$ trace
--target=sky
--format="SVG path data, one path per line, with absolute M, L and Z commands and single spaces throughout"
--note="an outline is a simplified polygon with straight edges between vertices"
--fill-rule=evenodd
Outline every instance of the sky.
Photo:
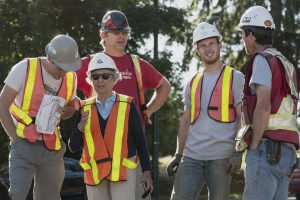
M 177 62 L 182 63 L 185 46 L 177 44 L 174 43 L 172 46 L 168 46 L 164 45 L 166 43 L 167 39 L 165 36 L 159 35 L 159 44 L 158 48 L 160 53 L 161 52 L 165 50 L 165 49 L 171 51 L 173 54 L 172 58 L 171 56 L 171 61 L 175 63 Z M 182 86 L 185 87 L 188 81 L 194 76 L 197 71 L 197 65 L 200 65 L 197 62 L 196 58 L 193 58 L 190 63 L 188 71 L 184 72 L 181 74 L 182 80 Z M 160 3 L 162 3 L 168 6 L 172 6 L 177 8 L 181 8 L 185 9 L 186 8 L 190 5 L 192 0 L 160 0 Z M 146 42 L 147 45 L 143 48 L 142 49 L 142 53 L 144 49 L 144 51 L 148 51 L 153 50 L 153 38 L 149 38 Z M 232 48 L 236 49 L 236 52 L 240 51 L 243 47 L 242 45 L 235 45 L 237 46 L 232 46 Z M 233 8 L 231 0 L 226 1 L 229 6 L 228 5 L 228 9 L 232 9 Z M 215 6 L 218 2 L 218 0 L 212 0 L 212 6 Z M 221 58 L 224 54 L 221 50 Z M 195 16 L 198 14 L 196 10 L 195 12 Z M 196 18 L 191 18 L 192 21 Z M 186 45 L 190 45 L 192 44 L 188 44 Z
M 173 45 L 169 47 L 164 45 L 168 39 L 164 36 L 160 35 L 158 37 L 159 41 L 158 44 L 159 44 L 158 48 L 159 52 L 161 52 L 165 50 L 170 50 L 173 54 L 172 58 L 171 56 L 171 61 L 175 63 L 177 62 L 182 63 L 184 51 L 185 47 L 183 45 L 177 44 L 174 43 Z M 181 74 L 182 80 L 182 85 L 183 87 L 187 84 L 188 80 L 192 78 L 195 73 L 196 73 L 197 69 L 196 59 L 193 59 L 190 64 L 189 66 L 189 70 Z M 166 1 L 167 0 L 159 0 L 162 2 L 167 5 L 170 5 L 177 8 L 185 8 L 190 4 L 191 0 L 184 0 L 186 1 L 178 0 L 173 0 L 175 1 L 170 0 Z M 145 42 L 146 46 L 140 50 L 143 51 L 141 52 L 146 51 L 153 50 L 153 37 L 151 37 Z

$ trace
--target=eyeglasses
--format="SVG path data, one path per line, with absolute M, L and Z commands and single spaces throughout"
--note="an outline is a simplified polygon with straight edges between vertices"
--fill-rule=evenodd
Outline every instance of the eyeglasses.
M 115 76 L 113 74 L 109 73 L 105 73 L 101 74 L 92 74 L 91 77 L 94 81 L 98 80 L 100 77 L 104 80 L 108 80 L 110 76 Z

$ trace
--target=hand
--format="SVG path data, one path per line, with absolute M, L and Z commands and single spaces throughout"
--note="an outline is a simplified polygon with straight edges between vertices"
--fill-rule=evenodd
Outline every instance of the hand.
M 229 158 L 227 166 L 227 173 L 232 175 L 238 170 L 241 168 L 242 157 L 243 153 L 241 152 L 235 152 L 234 150 L 233 154 Z
M 148 193 L 151 193 L 153 190 L 153 185 L 151 175 L 151 171 L 149 170 L 146 171 L 144 171 L 141 178 L 141 183 L 144 184 L 144 182 L 146 186 L 145 190 L 150 192 Z
M 78 124 L 78 129 L 82 132 L 84 132 L 86 123 L 87 123 L 89 112 L 90 111 L 85 111 L 82 116 L 81 119 L 81 120 Z
M 176 172 L 179 164 L 181 160 L 182 156 L 181 154 L 176 154 L 173 158 L 168 164 L 166 168 L 166 172 L 168 176 L 173 176 Z
M 149 112 L 143 112 L 143 116 L 145 123 L 147 127 L 147 128 L 151 126 L 152 124 L 152 122 L 150 118 Z
M 78 111 L 79 110 L 81 105 L 83 104 L 82 100 L 78 97 L 76 96 L 74 100 L 73 106 L 74 105 L 76 111 Z

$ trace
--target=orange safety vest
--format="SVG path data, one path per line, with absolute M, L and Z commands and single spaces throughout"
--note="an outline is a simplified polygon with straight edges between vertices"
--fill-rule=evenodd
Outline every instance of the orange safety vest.
M 144 93 L 143 89 L 142 78 L 142 74 L 140 64 L 140 59 L 138 55 L 130 54 L 132 60 L 134 72 L 136 78 L 138 90 L 138 93 L 140 105 L 141 110 L 144 116 L 148 116 L 148 110 L 145 101 Z M 89 55 L 87 60 L 86 59 L 82 61 L 82 67 L 87 69 L 90 61 L 93 57 L 95 55 Z M 90 96 L 94 96 L 95 90 L 94 92 L 91 86 L 90 95 Z M 147 124 L 151 124 L 152 123 L 149 118 L 146 122 Z
M 59 127 L 56 126 L 55 133 L 51 134 L 42 134 L 37 131 L 34 122 L 36 116 L 40 107 L 40 105 L 45 94 L 44 84 L 42 75 L 41 62 L 40 58 L 28 58 L 28 66 L 23 95 L 22 104 L 20 108 L 14 103 L 10 106 L 10 111 L 13 116 L 17 121 L 17 127 L 16 132 L 19 137 L 27 139 L 30 142 L 36 142 L 41 135 L 44 141 L 46 147 L 50 150 L 60 150 L 61 146 L 60 137 Z M 66 99 L 65 105 L 67 105 L 71 98 L 75 87 L 75 73 L 71 72 L 67 72 L 64 77 L 60 88 L 58 92 L 57 96 Z
M 234 106 L 234 100 L 232 92 L 233 68 L 228 66 L 224 66 L 222 70 L 213 90 L 208 107 L 208 114 L 210 118 L 219 122 L 226 123 L 234 122 L 236 117 Z M 204 69 L 202 69 L 194 76 L 191 82 L 190 92 L 191 106 L 191 119 L 190 123 L 193 124 L 200 115 L 201 96 L 203 77 Z
M 135 169 L 137 165 L 136 163 L 128 159 L 128 149 L 127 142 L 129 118 L 130 106 L 134 98 L 128 96 L 117 94 L 116 100 L 113 106 L 108 119 L 105 131 L 104 138 L 101 130 L 99 122 L 97 106 L 96 105 L 96 97 L 94 97 L 84 101 L 84 105 L 81 112 L 89 111 L 88 119 L 85 128 L 83 138 L 84 144 L 83 151 L 80 163 L 85 172 L 84 180 L 87 185 L 99 185 L 103 179 L 115 182 L 120 181 L 126 181 L 126 168 Z

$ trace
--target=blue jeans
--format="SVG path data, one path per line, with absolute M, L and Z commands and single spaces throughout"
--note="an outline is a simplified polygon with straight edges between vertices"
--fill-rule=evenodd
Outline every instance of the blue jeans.
M 243 199 L 246 200 L 282 200 L 287 199 L 288 195 L 288 183 L 289 185 L 288 177 L 290 174 L 292 168 L 296 161 L 296 155 L 293 149 L 289 146 L 283 143 L 281 146 L 281 157 L 279 162 L 275 165 L 270 165 L 267 160 L 266 145 L 265 141 L 262 141 L 259 146 L 257 150 L 248 150 L 246 157 L 245 181 L 245 185 Z
M 228 158 L 224 159 L 212 160 L 197 160 L 184 156 L 178 168 L 175 178 L 175 180 L 171 197 L 172 200 L 196 200 L 198 197 L 205 183 L 207 183 L 209 200 L 224 200 L 228 198 L 232 176 L 226 173 L 227 168 Z

